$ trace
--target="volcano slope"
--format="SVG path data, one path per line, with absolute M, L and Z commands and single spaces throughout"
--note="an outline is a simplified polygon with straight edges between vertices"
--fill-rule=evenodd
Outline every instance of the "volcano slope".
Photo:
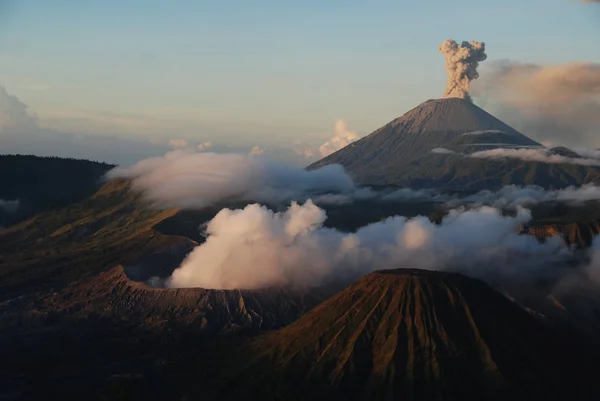
M 322 349 L 327 366 L 319 368 L 318 375 L 307 375 L 302 371 L 332 335 L 299 332 L 298 326 L 314 327 L 316 333 L 324 327 L 317 319 L 311 318 L 288 332 L 297 344 L 289 343 L 289 349 L 299 356 L 269 356 L 269 340 L 238 348 L 230 340 L 231 336 L 253 334 L 260 330 L 280 328 L 294 321 L 337 290 L 332 288 L 295 292 L 284 289 L 266 289 L 258 291 L 221 291 L 196 288 L 184 289 L 151 288 L 144 282 L 153 275 L 167 274 L 196 242 L 176 234 L 175 226 L 172 235 L 163 234 L 156 228 L 177 214 L 177 209 L 156 210 L 144 201 L 138 193 L 132 192 L 130 182 L 115 180 L 108 182 L 92 196 L 81 202 L 42 213 L 0 232 L 0 361 L 0 397 L 14 389 L 25 398 L 89 399 L 103 392 L 114 374 L 139 376 L 140 389 L 152 393 L 142 399 L 173 399 L 168 375 L 159 367 L 164 361 L 181 360 L 188 364 L 197 360 L 218 364 L 203 370 L 202 378 L 219 373 L 215 379 L 219 384 L 237 373 L 265 382 L 267 373 L 274 369 L 269 361 L 281 361 L 283 369 L 301 373 L 296 379 L 305 385 L 329 383 L 329 375 L 336 374 L 337 360 Z M 357 320 L 370 304 L 363 305 L 369 294 L 359 293 L 350 304 L 344 296 L 319 308 L 344 318 L 356 315 Z M 332 350 L 338 350 L 337 341 L 360 352 L 370 337 L 361 337 L 359 329 L 352 329 L 331 340 Z M 333 382 L 335 394 L 343 394 L 346 383 L 364 380 L 364 370 L 342 370 L 343 379 Z M 176 389 L 188 388 L 190 375 L 180 369 L 172 376 Z M 432 301 L 422 307 L 435 312 L 420 312 L 423 316 L 433 313 L 444 323 L 445 308 Z M 413 349 L 412 364 L 430 357 L 426 347 Z M 268 333 L 265 338 L 273 338 L 274 350 L 283 353 L 283 337 Z M 420 336 L 437 338 L 437 326 L 426 326 Z M 387 316 L 387 310 L 368 317 L 371 326 L 379 326 L 378 319 Z M 256 388 L 241 377 L 242 389 L 255 392 Z M 283 392 L 294 389 L 293 384 L 279 379 Z M 468 339 L 473 336 L 468 327 L 458 325 L 456 331 L 466 330 Z M 237 350 L 242 353 L 230 360 L 229 349 Z M 203 381 L 205 389 L 213 389 L 212 380 Z M 351 329 L 354 322 L 345 320 L 340 323 Z M 459 345 L 467 340 L 453 339 Z M 378 292 L 377 285 L 368 291 Z M 252 371 L 238 370 L 245 366 Z
M 352 400 L 568 400 L 592 399 L 593 367 L 528 313 L 483 283 L 457 274 L 401 269 L 371 273 L 317 307 L 289 326 L 256 339 L 234 350 L 229 357 L 218 358 L 222 362 L 215 370 L 225 376 L 220 390 L 211 394 L 218 399 L 323 400 L 339 399 Z M 197 396 L 208 396 L 201 392 Z
M 307 169 L 313 169 L 330 164 L 342 164 L 357 183 L 365 185 L 393 185 L 415 188 L 431 188 L 454 191 L 489 189 L 496 190 L 507 184 L 524 185 L 537 185 L 547 188 L 560 188 L 592 182 L 600 182 L 600 168 L 570 164 L 551 164 L 513 159 L 476 159 L 465 156 L 476 151 L 498 148 L 541 147 L 538 143 L 512 128 L 469 101 L 457 98 L 446 98 L 427 101 L 367 136 L 310 165 Z M 452 152 L 440 153 L 431 152 L 436 148 L 443 148 Z
M 147 278 L 161 272 L 168 276 L 195 243 L 182 236 L 161 234 L 153 227 L 176 213 L 175 209 L 157 210 L 150 207 L 138 193 L 132 192 L 128 181 L 113 180 L 108 182 L 92 196 L 82 202 L 39 214 L 0 232 L 0 361 L 0 377 L 20 376 L 27 384 L 13 384 L 19 388 L 43 393 L 25 393 L 32 397 L 46 395 L 53 389 L 62 397 L 67 392 L 94 396 L 115 371 L 136 372 L 164 358 L 182 338 L 191 337 L 196 343 L 216 333 L 245 332 L 280 327 L 293 321 L 332 293 L 327 291 L 306 293 L 277 289 L 267 289 L 260 291 L 222 291 L 197 288 L 183 289 L 153 288 L 144 283 Z M 0 379 L 0 396 L 4 395 L 4 381 Z

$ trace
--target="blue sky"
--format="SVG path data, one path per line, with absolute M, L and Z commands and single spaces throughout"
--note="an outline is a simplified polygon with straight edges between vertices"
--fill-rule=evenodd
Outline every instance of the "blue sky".
M 600 61 L 600 4 L 584 4 L 575 0 L 437 1 L 340 0 L 324 1 L 246 0 L 202 1 L 102 0 L 0 0 L 0 84 L 35 111 L 40 125 L 67 132 L 105 134 L 152 139 L 184 138 L 249 145 L 274 143 L 279 147 L 298 139 L 318 142 L 330 136 L 335 120 L 341 118 L 362 135 L 370 132 L 427 99 L 441 96 L 446 80 L 442 56 L 436 48 L 445 39 L 486 41 L 488 60 L 507 59 L 544 64 Z

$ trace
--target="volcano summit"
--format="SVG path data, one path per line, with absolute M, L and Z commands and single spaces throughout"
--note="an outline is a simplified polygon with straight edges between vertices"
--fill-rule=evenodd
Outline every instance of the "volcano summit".
M 433 188 L 447 190 L 465 190 L 498 189 L 507 184 L 524 185 L 538 185 L 545 188 L 558 188 L 600 181 L 600 169 L 596 167 L 565 163 L 548 163 L 519 159 L 497 158 L 491 159 L 470 157 L 476 152 L 494 149 L 524 149 L 535 148 L 550 152 L 540 144 L 501 121 L 465 98 L 445 98 L 429 100 L 363 138 L 312 164 L 307 169 L 314 169 L 331 164 L 341 164 L 358 183 L 365 185 L 393 185 L 417 188 Z

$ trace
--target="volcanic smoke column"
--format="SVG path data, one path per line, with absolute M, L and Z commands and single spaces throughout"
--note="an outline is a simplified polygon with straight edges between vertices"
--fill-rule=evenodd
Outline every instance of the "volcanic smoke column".
M 438 49 L 445 56 L 445 68 L 448 74 L 447 86 L 444 93 L 444 98 L 450 98 L 455 97 L 470 100 L 469 90 L 471 81 L 479 77 L 477 70 L 479 62 L 486 60 L 487 56 L 485 52 L 485 43 L 474 41 L 469 42 L 463 41 L 460 45 L 452 39 L 448 39 L 441 44 Z

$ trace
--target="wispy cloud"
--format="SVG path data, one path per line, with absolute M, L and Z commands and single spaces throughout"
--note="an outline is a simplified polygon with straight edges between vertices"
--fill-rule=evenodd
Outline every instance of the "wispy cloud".
M 189 145 L 188 141 L 187 141 L 183 139 L 171 139 L 168 143 L 168 145 L 172 148 L 176 149 L 180 149 L 188 147 Z
M 259 146 L 253 146 L 249 153 L 251 155 L 257 156 L 262 155 L 264 154 L 266 150 L 263 148 Z
M 335 124 L 334 131 L 334 136 L 322 145 L 319 148 L 320 155 L 324 157 L 329 155 L 341 149 L 360 138 L 354 131 L 350 131 L 347 126 L 346 122 L 342 120 L 337 120 Z
M 517 159 L 525 161 L 539 162 L 553 164 L 574 164 L 588 166 L 600 166 L 600 159 L 577 157 L 570 157 L 554 154 L 548 149 L 543 148 L 513 149 L 497 148 L 499 149 L 494 149 L 476 152 L 469 155 L 468 157 L 483 159 L 497 159 L 508 158 Z
M 431 149 L 432 154 L 433 153 L 440 154 L 450 154 L 455 153 L 454 151 L 446 148 L 440 147 Z
M 207 141 L 202 143 L 197 146 L 197 149 L 202 152 L 203 151 L 205 151 L 213 147 L 213 143 L 209 141 Z
M 476 135 L 490 134 L 494 134 L 498 133 L 499 134 L 503 134 L 504 132 L 500 130 L 476 130 L 478 131 L 473 131 L 464 133 L 461 135 L 465 136 Z

